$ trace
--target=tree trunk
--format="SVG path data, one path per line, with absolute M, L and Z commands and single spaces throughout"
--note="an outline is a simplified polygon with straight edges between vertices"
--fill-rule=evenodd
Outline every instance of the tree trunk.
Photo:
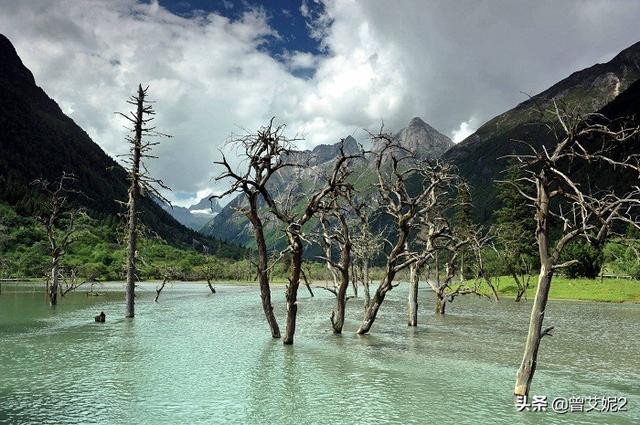
M 498 291 L 495 285 L 491 282 L 491 278 L 486 276 L 484 278 L 487 285 L 490 289 L 492 291 L 492 295 L 493 299 L 495 302 L 499 302 L 500 300 Z
M 130 318 L 134 318 L 134 311 L 135 285 L 137 272 L 136 267 L 137 245 L 137 205 L 140 194 L 140 184 L 139 180 L 140 170 L 141 151 L 143 120 L 144 93 L 141 86 L 139 86 L 138 99 L 134 139 L 131 175 L 131 185 L 129 189 L 128 210 L 128 236 L 127 261 L 126 311 L 125 317 Z
M 542 336 L 542 328 L 549 291 L 553 273 L 550 265 L 543 265 L 541 267 L 535 299 L 531 313 L 527 339 L 526 342 L 524 356 L 516 377 L 516 383 L 514 391 L 514 395 L 528 395 L 531 383 L 536 367 L 538 350 Z
M 339 271 L 340 271 L 340 284 L 336 293 L 337 304 L 336 309 L 332 314 L 331 319 L 334 333 L 341 335 L 344 323 L 346 304 L 346 296 L 350 281 L 350 277 L 355 281 L 355 276 L 350 276 L 350 270 L 353 270 L 353 264 L 351 260 L 351 241 L 349 235 L 348 225 L 345 218 L 341 214 L 340 218 L 343 236 L 345 240 L 342 246 Z
M 548 186 L 546 181 L 538 183 L 536 207 L 537 207 L 536 222 L 536 236 L 541 264 L 535 298 L 531 313 L 527 338 L 522 362 L 517 373 L 514 394 L 525 396 L 529 394 L 531 382 L 536 368 L 538 351 L 542 334 L 542 326 L 551 282 L 553 274 L 553 265 L 549 250 L 548 227 L 547 217 L 549 206 Z
M 382 290 L 382 288 L 378 288 L 378 289 L 371 300 L 367 309 L 362 323 L 357 331 L 357 334 L 362 335 L 367 334 L 370 330 L 376 318 L 377 314 L 382 302 L 383 302 L 387 291 Z
M 158 302 L 159 297 L 166 284 L 168 280 L 168 279 L 164 278 L 160 286 L 157 288 L 156 289 L 156 295 L 154 299 L 154 302 Z
M 439 290 L 435 291 L 436 299 L 435 313 L 439 315 L 444 315 L 445 313 L 446 301 L 446 297 L 444 291 L 444 289 L 437 289 Z
M 526 292 L 526 288 L 522 287 L 518 287 L 516 295 L 515 302 L 519 302 L 522 300 L 523 296 Z
M 362 335 L 368 333 L 376 318 L 379 309 L 385 297 L 387 292 L 393 288 L 392 283 L 397 272 L 395 269 L 397 260 L 404 250 L 409 231 L 409 225 L 404 221 L 399 227 L 399 232 L 398 239 L 387 258 L 387 263 L 384 277 L 369 304 L 369 307 L 366 309 L 364 318 L 362 323 L 356 333 Z
M 337 292 L 339 278 L 336 269 L 333 264 L 332 243 L 331 239 L 329 235 L 328 227 L 329 225 L 328 221 L 323 213 L 320 218 L 320 223 L 322 227 L 323 231 L 322 244 L 324 248 L 325 263 L 327 270 L 328 270 L 333 281 L 333 289 Z
M 351 275 L 352 289 L 355 297 L 357 298 L 358 296 L 358 274 L 356 269 L 355 262 L 351 261 Z
M 384 280 L 378 288 L 370 302 L 368 308 L 366 309 L 364 318 L 362 323 L 357 331 L 357 334 L 363 335 L 369 332 L 375 320 L 380 307 L 385 298 L 386 294 L 391 288 L 391 283 L 396 274 L 392 272 L 388 272 Z
M 212 294 L 215 294 L 216 292 L 215 288 L 214 287 L 211 282 L 211 279 L 209 278 L 207 278 L 207 284 Z
M 256 242 L 258 255 L 257 269 L 263 310 L 271 331 L 272 337 L 276 339 L 281 337 L 280 330 L 277 321 L 273 312 L 273 306 L 271 300 L 271 295 L 268 272 L 268 257 L 262 222 L 257 212 L 257 193 L 248 197 L 250 206 L 249 218 L 254 228 Z
M 523 296 L 526 292 L 527 287 L 524 282 L 524 278 L 521 280 L 519 277 L 517 272 L 510 261 L 507 261 L 507 266 L 516 284 L 517 291 L 516 294 L 515 302 L 520 302 Z
M 326 266 L 329 271 L 333 281 L 333 288 L 337 290 L 338 284 L 338 275 L 335 269 L 332 265 L 330 260 L 326 260 Z M 329 250 L 328 249 L 328 254 L 324 254 L 327 255 L 331 255 L 331 251 Z M 332 257 L 328 257 L 326 258 L 330 258 Z
M 52 262 L 51 279 L 48 290 L 48 294 L 49 302 L 51 306 L 55 306 L 57 304 L 57 300 L 59 284 L 59 263 L 58 258 L 54 258 Z
M 369 269 L 368 271 L 368 261 L 364 260 L 363 263 L 363 271 L 362 276 L 363 278 L 362 283 L 363 281 L 364 303 L 364 308 L 366 309 L 369 307 L 371 299 L 370 294 Z
M 137 194 L 139 189 L 136 182 L 136 189 L 132 188 L 130 192 L 129 203 L 128 249 L 127 253 L 128 257 L 127 266 L 126 308 L 126 312 L 125 317 L 132 318 L 134 317 L 134 310 L 135 286 L 137 270 L 136 271 L 137 239 Z
M 297 312 L 297 293 L 301 276 L 302 260 L 302 242 L 298 234 L 288 234 L 291 251 L 291 273 L 289 279 L 289 283 L 286 290 L 286 298 L 287 312 L 285 334 L 283 341 L 284 345 L 292 345 L 294 340 Z
M 332 313 L 331 320 L 333 328 L 333 332 L 336 334 L 341 334 L 344 323 L 345 312 L 346 306 L 346 295 L 349 284 L 349 273 L 348 268 L 345 270 L 341 270 L 341 281 L 336 294 L 336 302 L 337 300 L 336 310 Z
M 419 273 L 416 265 L 410 265 L 410 284 L 408 304 L 408 326 L 417 327 L 418 297 Z
M 314 294 L 312 289 L 308 281 L 305 278 L 305 285 L 307 289 L 310 296 L 310 297 L 314 297 Z

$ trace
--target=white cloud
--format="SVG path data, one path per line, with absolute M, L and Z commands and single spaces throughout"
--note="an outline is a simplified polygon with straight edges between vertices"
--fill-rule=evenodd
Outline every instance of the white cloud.
M 288 53 L 284 55 L 284 60 L 287 65 L 292 71 L 299 70 L 307 70 L 316 68 L 316 67 L 320 58 L 315 55 L 307 52 L 296 51 L 292 53 Z
M 461 122 L 458 128 L 451 132 L 451 138 L 454 143 L 458 143 L 460 142 L 472 134 L 477 130 L 478 126 L 477 120 L 473 116 L 469 120 Z
M 291 68 L 318 68 L 314 79 L 296 78 L 288 67 L 269 55 L 263 45 L 278 34 L 268 24 L 266 14 L 259 9 L 247 13 L 237 22 L 215 14 L 199 15 L 190 19 L 171 14 L 157 3 L 139 4 L 133 0 L 99 1 L 62 0 L 57 2 L 1 2 L 0 26 L 15 45 L 24 62 L 35 74 L 37 81 L 90 136 L 113 156 L 126 152 L 121 119 L 113 113 L 127 108 L 126 100 L 140 83 L 150 84 L 150 97 L 156 100 L 158 129 L 175 136 L 157 148 L 159 158 L 150 164 L 151 170 L 178 192 L 207 193 L 220 190 L 210 179 L 219 172 L 213 165 L 218 149 L 231 134 L 243 128 L 255 129 L 273 115 L 286 124 L 292 133 L 304 133 L 308 139 L 303 146 L 334 142 L 345 135 L 396 114 L 404 88 L 400 76 L 389 75 L 393 65 L 386 56 L 375 56 L 376 47 L 365 23 L 360 24 L 357 34 L 349 36 L 351 48 L 344 48 L 343 33 L 337 32 L 327 42 L 333 53 L 323 58 L 296 51 L 288 61 Z M 359 7 L 353 2 L 348 13 L 357 14 Z M 344 31 L 345 21 L 336 25 L 336 31 Z M 180 205 L 187 201 L 168 194 Z M 316 17 L 325 22 L 329 17 Z
M 161 145 L 150 169 L 178 192 L 205 194 L 221 191 L 222 186 L 209 180 L 219 172 L 212 164 L 227 137 L 242 128 L 255 129 L 274 115 L 287 125 L 291 134 L 305 133 L 307 147 L 335 141 L 362 128 L 377 128 L 383 118 L 388 129 L 397 131 L 416 115 L 457 140 L 489 118 L 523 100 L 522 91 L 536 93 L 575 70 L 611 56 L 636 40 L 636 23 L 640 15 L 640 2 L 616 3 L 592 1 L 578 3 L 541 1 L 524 8 L 506 1 L 485 2 L 403 1 L 390 6 L 387 1 L 326 0 L 323 14 L 311 1 L 301 3 L 312 35 L 321 41 L 322 55 L 294 51 L 281 61 L 271 56 L 265 46 L 280 35 L 269 24 L 266 12 L 258 8 L 233 21 L 220 15 L 199 13 L 189 19 L 173 15 L 155 1 L 149 4 L 128 0 L 96 0 L 24 1 L 0 0 L 0 30 L 11 39 L 26 65 L 33 71 L 37 81 L 90 136 L 112 155 L 124 152 L 122 120 L 111 112 L 126 109 L 125 101 L 140 82 L 151 85 L 150 96 L 156 100 L 158 128 L 175 136 Z M 297 70 L 311 70 L 306 79 L 295 76 Z M 608 25 L 593 25 L 599 19 Z

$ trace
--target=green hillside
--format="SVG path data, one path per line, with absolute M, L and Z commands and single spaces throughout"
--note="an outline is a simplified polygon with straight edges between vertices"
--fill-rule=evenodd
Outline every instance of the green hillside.
M 59 107 L 36 83 L 32 74 L 23 64 L 9 40 L 0 34 L 0 203 L 4 204 L 3 213 L 10 211 L 26 220 L 23 230 L 29 232 L 35 228 L 29 219 L 40 209 L 41 200 L 31 184 L 35 179 L 57 180 L 63 172 L 76 174 L 78 181 L 78 187 L 85 196 L 78 196 L 73 200 L 75 204 L 86 208 L 90 216 L 97 220 L 97 227 L 108 229 L 120 221 L 119 217 L 123 210 L 116 200 L 126 200 L 128 185 L 126 171 L 103 151 L 75 122 L 64 114 Z M 219 256 L 237 258 L 243 255 L 243 249 L 197 233 L 180 224 L 150 198 L 143 198 L 140 216 L 145 226 L 170 244 L 184 249 L 202 248 L 203 244 L 209 247 L 209 252 Z M 105 111 L 105 119 L 113 112 Z
M 541 117 L 539 110 L 545 110 L 551 107 L 554 101 L 565 107 L 583 112 L 596 112 L 613 100 L 640 78 L 640 43 L 636 43 L 623 51 L 607 63 L 599 64 L 574 73 L 568 77 L 510 110 L 491 119 L 470 136 L 447 152 L 443 158 L 454 163 L 470 184 L 475 207 L 475 219 L 481 223 L 491 220 L 492 213 L 499 204 L 494 180 L 499 179 L 508 162 L 500 157 L 522 150 L 522 145 L 515 143 L 513 139 L 525 139 L 540 144 L 553 143 L 548 133 L 537 124 L 542 119 L 549 119 L 551 115 Z

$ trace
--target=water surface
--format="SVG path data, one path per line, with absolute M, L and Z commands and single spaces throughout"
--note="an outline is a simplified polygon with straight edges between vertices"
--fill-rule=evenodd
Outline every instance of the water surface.
M 291 348 L 271 339 L 261 308 L 258 287 L 219 286 L 213 296 L 203 284 L 176 283 L 166 288 L 157 304 L 152 302 L 154 284 L 141 284 L 134 321 L 123 319 L 124 299 L 122 283 L 108 286 L 101 297 L 88 297 L 80 292 L 67 295 L 55 309 L 47 307 L 42 285 L 4 284 L 0 301 L 0 423 L 41 424 L 81 424 L 273 423 L 277 424 L 396 423 L 480 424 L 485 423 L 578 423 L 627 424 L 640 423 L 640 305 L 570 302 L 550 302 L 545 323 L 556 327 L 555 336 L 544 339 L 532 393 L 550 396 L 623 396 L 628 398 L 628 413 L 517 413 L 511 396 L 515 373 L 520 360 L 531 304 L 516 304 L 507 299 L 498 304 L 474 297 L 459 298 L 449 306 L 444 319 L 432 315 L 433 297 L 429 291 L 420 292 L 419 328 L 406 327 L 406 289 L 401 286 L 390 293 L 369 336 L 359 337 L 354 334 L 361 316 L 361 300 L 350 299 L 344 336 L 334 336 L 329 329 L 333 295 L 318 289 L 314 299 L 301 290 L 296 344 Z M 284 293 L 281 288 L 274 290 L 275 309 L 284 328 Z M 107 316 L 106 324 L 93 324 L 93 317 L 103 310 Z

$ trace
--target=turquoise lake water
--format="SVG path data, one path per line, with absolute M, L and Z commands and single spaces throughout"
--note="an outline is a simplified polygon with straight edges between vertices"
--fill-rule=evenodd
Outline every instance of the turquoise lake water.
M 441 319 L 432 313 L 434 302 L 431 291 L 420 291 L 419 328 L 406 327 L 406 288 L 398 287 L 387 298 L 370 335 L 361 338 L 354 334 L 362 314 L 362 299 L 348 300 L 345 333 L 341 336 L 332 335 L 329 318 L 334 301 L 331 294 L 318 289 L 313 299 L 301 287 L 298 325 L 295 346 L 285 346 L 271 339 L 261 308 L 258 287 L 217 285 L 217 294 L 209 294 L 205 284 L 177 283 L 166 287 L 158 303 L 152 302 L 155 284 L 141 284 L 134 321 L 124 319 L 123 284 L 106 284 L 103 297 L 87 297 L 82 291 L 65 296 L 54 310 L 47 306 L 42 285 L 4 283 L 0 297 L 0 423 L 39 424 L 201 424 L 214 423 L 263 424 L 369 424 L 380 423 L 489 424 L 542 423 L 589 424 L 640 424 L 640 305 L 572 302 L 550 302 L 545 324 L 556 326 L 555 335 L 544 339 L 531 393 L 550 397 L 591 396 L 625 396 L 628 412 L 553 413 L 516 412 L 511 394 L 522 351 L 531 303 L 518 304 L 506 299 L 498 304 L 474 297 L 459 298 L 447 306 L 447 315 Z M 275 310 L 284 329 L 284 291 L 277 287 L 274 291 Z M 92 318 L 102 310 L 108 315 L 106 324 L 95 324 Z

